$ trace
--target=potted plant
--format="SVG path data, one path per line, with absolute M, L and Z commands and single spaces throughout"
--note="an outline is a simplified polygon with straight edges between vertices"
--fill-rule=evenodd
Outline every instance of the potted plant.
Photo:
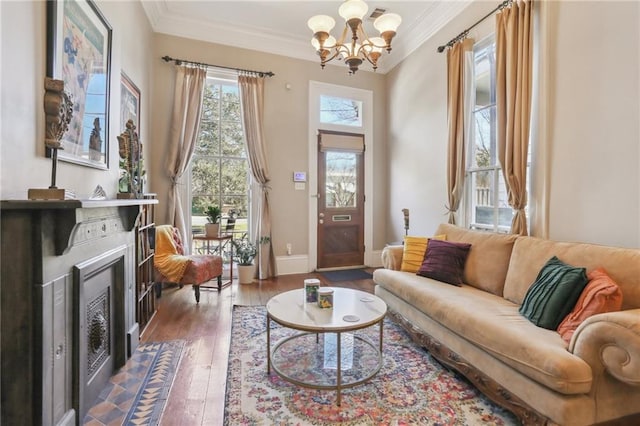
M 238 279 L 240 284 L 247 284 L 252 283 L 255 273 L 255 267 L 253 261 L 257 253 L 257 246 L 246 238 L 237 240 L 235 239 L 231 239 L 234 249 L 235 255 L 238 260 Z
M 205 212 L 207 219 L 208 224 L 205 224 L 205 234 L 211 237 L 215 237 L 219 235 L 219 222 L 221 215 L 221 210 L 218 206 L 212 205 L 206 208 Z

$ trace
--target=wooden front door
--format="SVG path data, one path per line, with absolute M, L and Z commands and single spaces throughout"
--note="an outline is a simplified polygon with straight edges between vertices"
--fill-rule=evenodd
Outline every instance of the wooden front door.
M 322 269 L 355 266 L 362 266 L 364 262 L 364 135 L 321 131 L 319 135 L 318 174 L 317 251 L 317 268 Z

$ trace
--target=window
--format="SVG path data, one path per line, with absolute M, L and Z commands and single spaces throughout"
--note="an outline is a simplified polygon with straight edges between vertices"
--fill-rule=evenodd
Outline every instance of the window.
M 475 45 L 474 50 L 474 102 L 472 106 L 472 134 L 467 151 L 466 185 L 465 202 L 467 224 L 469 228 L 488 230 L 495 232 L 509 232 L 514 211 L 509 205 L 506 187 L 498 158 L 497 139 L 495 39 L 493 36 Z
M 192 228 L 199 231 L 207 221 L 204 212 L 208 205 L 216 205 L 221 208 L 223 218 L 234 213 L 237 215 L 236 230 L 246 230 L 249 205 L 249 179 L 248 166 L 241 120 L 239 89 L 236 81 L 208 77 L 205 88 L 203 109 L 201 118 L 199 138 L 193 154 L 191 166 L 191 194 Z
M 341 125 L 357 127 L 362 127 L 362 102 L 360 101 L 332 96 L 320 95 L 320 123 Z

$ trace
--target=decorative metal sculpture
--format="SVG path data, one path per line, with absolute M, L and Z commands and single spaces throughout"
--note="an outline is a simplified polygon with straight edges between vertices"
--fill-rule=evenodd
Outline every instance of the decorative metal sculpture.
M 402 210 L 404 218 L 404 223 L 405 235 L 408 235 L 409 225 L 409 209 L 405 208 L 402 209 Z
M 129 119 L 126 124 L 126 128 L 124 132 L 117 137 L 119 145 L 119 154 L 122 160 L 120 163 L 121 173 L 118 198 L 141 198 L 143 193 L 143 177 L 144 173 L 142 165 L 142 147 L 133 120 Z
M 56 182 L 58 150 L 63 149 L 60 141 L 67 130 L 73 114 L 73 103 L 69 94 L 64 91 L 64 81 L 45 77 L 45 85 L 44 106 L 45 114 L 45 147 L 51 150 L 52 165 L 51 184 L 48 189 L 28 189 L 28 199 L 56 199 L 61 200 L 65 199 L 65 190 L 56 187 Z

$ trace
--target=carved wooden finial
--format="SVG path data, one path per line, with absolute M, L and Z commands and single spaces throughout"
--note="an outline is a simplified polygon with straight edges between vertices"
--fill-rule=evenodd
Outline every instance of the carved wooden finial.
M 61 80 L 55 80 L 46 76 L 45 81 L 44 107 L 45 113 L 45 147 L 53 149 L 62 149 L 60 141 L 67 130 L 73 113 L 73 103 L 69 94 L 64 91 L 64 82 Z

